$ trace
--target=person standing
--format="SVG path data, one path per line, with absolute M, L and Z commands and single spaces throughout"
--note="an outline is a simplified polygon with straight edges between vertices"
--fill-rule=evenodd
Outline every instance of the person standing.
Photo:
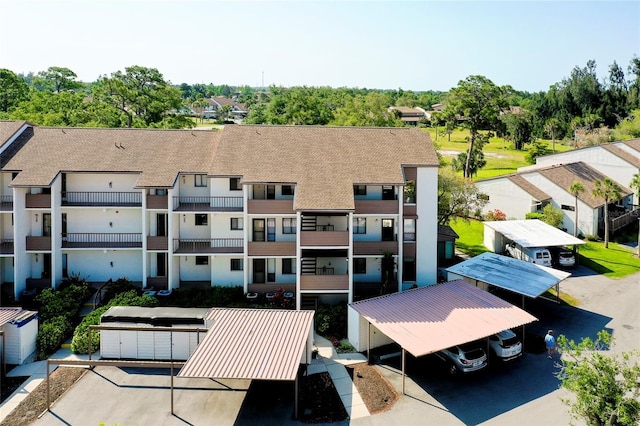
M 550 328 L 544 338 L 549 360 L 550 359 L 552 359 L 552 355 L 556 350 L 556 345 L 557 347 L 556 341 L 553 330 L 551 329 Z

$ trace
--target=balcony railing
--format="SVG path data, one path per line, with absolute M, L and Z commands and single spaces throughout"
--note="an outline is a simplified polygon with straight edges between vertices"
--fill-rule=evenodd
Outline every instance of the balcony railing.
M 300 244 L 303 246 L 349 246 L 349 235 L 348 231 L 301 231 L 300 236 Z
M 243 197 L 219 197 L 197 196 L 181 196 L 179 197 L 173 197 L 173 207 L 174 211 L 212 211 L 235 212 L 243 210 Z
M 62 235 L 62 248 L 142 248 L 142 233 L 67 233 Z
M 51 194 L 40 193 L 38 194 L 26 194 L 25 203 L 26 208 L 51 208 Z
M 335 291 L 348 291 L 349 287 L 349 282 L 348 275 L 344 274 L 338 275 L 301 275 L 300 280 L 300 287 L 301 291 L 328 291 L 326 290 Z
M 12 239 L 0 239 L 0 254 L 13 254 L 14 252 L 14 240 Z
M 293 209 L 293 200 L 289 199 L 275 200 L 271 199 L 267 200 L 258 200 L 252 199 L 248 201 L 248 213 L 253 214 L 255 213 L 260 214 L 291 214 L 295 213 Z
M 355 214 L 397 214 L 399 210 L 398 204 L 398 200 L 355 200 Z
M 36 251 L 51 250 L 51 236 L 26 236 L 26 251 Z
M 147 236 L 147 250 L 168 250 L 168 236 Z
M 248 256 L 296 256 L 296 244 L 294 240 L 293 242 L 248 242 Z
M 354 241 L 353 248 L 355 255 L 381 255 L 387 252 L 390 252 L 394 254 L 398 254 L 398 243 L 394 241 Z
M 62 192 L 62 205 L 67 206 L 88 206 L 111 207 L 125 207 L 129 206 L 134 207 L 138 207 L 142 205 L 142 192 Z
M 147 195 L 147 209 L 168 209 L 168 195 Z
M 0 197 L 0 211 L 12 211 L 13 209 L 13 196 L 11 195 L 3 195 L 1 196 Z
M 189 253 L 193 254 L 222 253 L 243 253 L 243 238 L 217 238 L 215 239 L 173 239 L 173 245 L 174 253 L 185 254 Z

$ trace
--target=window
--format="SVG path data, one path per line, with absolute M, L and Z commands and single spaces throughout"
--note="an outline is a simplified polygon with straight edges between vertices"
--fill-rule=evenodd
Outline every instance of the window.
M 295 218 L 283 218 L 282 222 L 283 234 L 294 234 L 296 233 L 297 223 L 297 219 Z
M 404 219 L 404 241 L 415 241 L 416 239 L 416 223 L 415 219 Z
M 275 189 L 275 185 L 267 185 L 266 190 L 266 199 L 271 199 L 269 200 L 275 199 L 275 195 L 276 191 Z
M 208 225 L 208 215 L 206 214 L 195 214 L 195 225 L 200 226 L 204 226 Z
M 294 195 L 294 187 L 291 185 L 283 185 L 281 191 L 283 196 L 286 195 L 290 196 Z
M 367 195 L 367 190 L 366 185 L 354 185 L 354 195 L 363 195 L 361 196 Z
M 394 187 L 392 186 L 382 186 L 382 200 L 394 200 L 395 198 L 395 194 Z
M 242 271 L 243 269 L 243 259 L 230 259 L 230 270 L 233 271 Z
M 354 218 L 353 221 L 353 233 L 356 234 L 366 234 L 366 218 Z
M 353 261 L 354 274 L 366 274 L 366 258 L 354 258 Z
M 267 240 L 268 242 L 272 242 L 276 241 L 276 227 L 275 222 L 276 224 L 275 218 L 268 218 L 267 221 Z
M 207 187 L 207 175 L 203 175 L 199 174 L 198 175 L 194 175 L 194 186 L 197 187 Z
M 209 257 L 207 256 L 196 256 L 195 260 L 195 264 L 198 265 L 208 265 L 209 263 Z
M 564 205 L 565 204 L 561 205 L 561 209 L 564 210 L 571 211 L 575 211 L 575 207 L 574 206 Z
M 242 190 L 242 188 L 240 184 L 240 178 L 230 178 L 230 183 L 229 187 L 230 191 L 238 191 Z
M 282 261 L 282 274 L 296 274 L 296 264 L 295 259 L 289 258 L 283 258 Z
M 416 185 L 415 181 L 411 180 L 408 180 L 405 185 L 404 188 L 405 203 L 407 203 L 411 204 L 416 202 Z
M 243 230 L 243 218 L 231 218 L 230 221 L 231 221 L 230 228 L 232 230 Z

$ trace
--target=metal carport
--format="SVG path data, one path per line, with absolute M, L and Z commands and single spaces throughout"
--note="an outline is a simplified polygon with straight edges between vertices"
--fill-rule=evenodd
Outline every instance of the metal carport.
M 200 344 L 179 372 L 178 377 L 225 379 L 245 379 L 295 381 L 295 414 L 297 418 L 298 404 L 298 371 L 301 363 L 309 364 L 311 358 L 313 337 L 313 321 L 314 311 L 301 311 L 270 309 L 242 309 L 212 308 L 205 319 L 212 321 L 212 325 Z
M 572 236 L 561 230 L 545 223 L 538 219 L 522 220 L 490 221 L 484 222 L 484 246 L 497 253 L 502 253 L 504 249 L 505 243 L 504 239 L 515 242 L 523 247 L 543 247 L 558 246 L 579 245 L 586 244 L 584 241 Z
M 534 316 L 503 300 L 462 280 L 456 280 L 374 298 L 353 303 L 348 306 L 368 322 L 368 336 L 367 351 L 370 351 L 371 324 L 402 347 L 403 395 L 405 390 L 405 350 L 417 358 L 459 344 L 483 338 L 507 329 L 525 325 L 538 320 Z
M 571 273 L 500 255 L 495 253 L 485 252 L 478 256 L 469 259 L 453 266 L 446 268 L 446 272 L 475 281 L 476 285 L 481 282 L 517 293 L 523 296 L 522 308 L 524 308 L 524 296 L 534 298 L 538 297 L 555 285 L 557 295 L 559 295 L 559 283 L 571 275 Z

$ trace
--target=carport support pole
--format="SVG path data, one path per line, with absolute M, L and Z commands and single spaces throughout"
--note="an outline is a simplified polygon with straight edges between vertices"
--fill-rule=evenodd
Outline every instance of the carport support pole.
M 368 327 L 367 338 L 367 361 L 369 365 L 371 362 L 370 357 L 370 353 L 371 347 L 370 349 L 371 343 L 371 323 L 369 322 L 367 322 Z
M 406 367 L 406 358 L 405 356 L 406 352 L 404 348 L 402 348 L 402 394 L 406 396 L 405 389 Z
M 47 369 L 46 374 L 46 379 L 47 393 L 46 391 L 47 399 L 47 411 L 51 410 L 50 409 L 50 381 L 49 377 L 50 373 L 49 374 L 50 368 L 50 363 L 48 359 L 47 358 L 46 369 Z
M 294 385 L 294 419 L 298 419 L 299 411 L 299 376 L 297 373 L 295 378 Z
M 171 381 L 170 379 L 171 387 L 171 415 L 174 415 L 174 365 L 173 360 L 172 358 L 171 363 L 170 371 Z

